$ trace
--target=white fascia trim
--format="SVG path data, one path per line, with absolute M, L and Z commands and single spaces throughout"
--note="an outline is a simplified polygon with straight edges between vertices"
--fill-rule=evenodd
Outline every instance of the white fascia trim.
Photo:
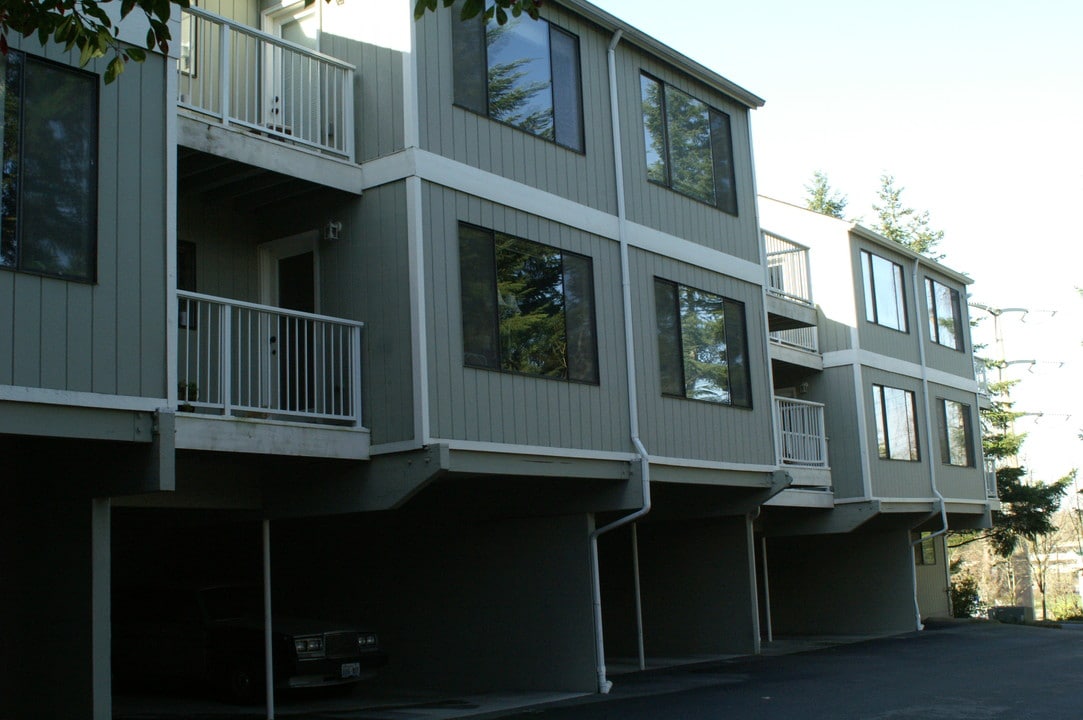
M 427 313 L 423 195 L 421 180 L 415 175 L 406 179 L 407 228 L 409 273 L 411 308 L 411 341 L 413 345 L 412 362 L 413 385 L 416 390 L 414 401 L 414 436 L 422 445 L 429 444 L 430 425 L 429 420 L 430 403 Z
M 882 504 L 916 504 L 920 503 L 933 504 L 939 503 L 939 499 L 933 496 L 925 497 L 890 497 L 877 496 L 869 498 L 856 498 L 838 499 L 834 501 L 836 505 L 860 503 L 866 503 L 871 500 L 876 501 Z M 982 506 L 987 504 L 987 500 L 968 498 L 959 499 L 955 498 L 945 498 L 945 502 L 949 504 L 968 504 Z
M 112 410 L 154 412 L 167 406 L 168 402 L 166 398 L 151 398 L 102 394 L 97 393 L 4 385 L 0 385 L 0 401 L 6 401 Z
M 404 144 L 407 148 L 420 146 L 419 92 L 417 53 L 418 46 L 416 22 L 410 22 L 410 50 L 403 53 L 403 104 Z
M 363 164 L 363 190 L 416 176 L 423 180 L 510 207 L 614 241 L 620 240 L 618 217 L 576 202 L 427 151 L 411 148 Z M 703 268 L 759 286 L 763 285 L 763 268 L 756 263 L 724 253 L 673 235 L 629 221 L 626 225 L 628 243 L 636 248 Z
M 860 349 L 835 351 L 823 354 L 824 368 L 828 368 L 855 365 L 859 365 L 918 379 L 923 377 L 920 364 Z M 975 380 L 932 368 L 926 368 L 927 376 L 930 382 L 968 392 L 978 393 L 979 388 Z
M 776 464 L 751 464 L 668 457 L 651 455 L 651 461 L 652 465 L 660 465 L 685 468 L 760 473 L 770 473 L 779 470 L 780 466 Z
M 562 457 L 593 460 L 629 462 L 638 456 L 632 452 L 620 452 L 532 445 L 432 438 L 429 442 L 433 444 L 445 444 L 450 451 L 484 452 L 520 455 L 530 455 L 552 457 Z

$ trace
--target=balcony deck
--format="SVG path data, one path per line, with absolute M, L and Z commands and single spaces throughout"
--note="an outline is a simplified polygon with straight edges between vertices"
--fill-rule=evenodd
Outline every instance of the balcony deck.
M 257 167 L 359 194 L 363 178 L 355 157 L 355 97 L 356 70 L 353 65 L 192 6 L 182 12 L 181 36 L 182 54 L 177 67 L 178 144 Z
M 177 448 L 188 449 L 358 459 L 368 458 L 369 440 L 361 418 L 361 338 L 363 323 L 188 292 L 179 291 Z

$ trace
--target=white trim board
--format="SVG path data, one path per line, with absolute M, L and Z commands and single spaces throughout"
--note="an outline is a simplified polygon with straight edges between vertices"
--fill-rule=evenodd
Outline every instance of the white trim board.
M 864 350 L 850 349 L 823 353 L 824 369 L 829 368 L 858 365 L 919 379 L 923 376 L 920 364 Z M 978 393 L 979 389 L 977 382 L 972 379 L 952 374 L 938 369 L 926 367 L 926 375 L 929 382 L 968 392 Z
M 149 412 L 154 412 L 167 406 L 168 402 L 166 398 L 153 398 L 104 394 L 98 393 L 4 385 L 0 385 L 0 401 L 7 401 L 101 409 Z
M 363 164 L 363 190 L 402 180 L 415 175 L 423 180 L 529 213 L 614 241 L 619 241 L 619 220 L 617 216 L 430 152 L 411 148 Z M 627 240 L 631 246 L 738 279 L 759 286 L 764 285 L 763 269 L 758 264 L 637 223 L 626 222 Z

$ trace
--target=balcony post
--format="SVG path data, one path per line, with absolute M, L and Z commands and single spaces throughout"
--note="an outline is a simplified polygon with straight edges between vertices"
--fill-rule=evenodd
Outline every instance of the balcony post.
M 347 157 L 351 162 L 355 160 L 354 129 L 355 112 L 354 105 L 354 92 L 353 83 L 355 74 L 347 71 L 343 83 L 344 87 L 343 100 L 343 121 L 344 143 L 343 147 Z
M 230 361 L 232 357 L 232 307 L 224 302 L 220 307 L 221 317 L 221 334 L 219 360 L 220 383 L 222 388 L 223 415 L 228 418 L 232 413 L 232 369 Z
M 350 333 L 351 347 L 350 351 L 352 368 L 351 379 L 351 393 L 352 413 L 357 426 L 362 426 L 361 397 L 361 327 L 353 326 Z
M 228 125 L 230 121 L 231 73 L 230 57 L 231 53 L 231 26 L 227 23 L 222 23 L 219 28 L 219 75 L 221 120 L 223 125 Z

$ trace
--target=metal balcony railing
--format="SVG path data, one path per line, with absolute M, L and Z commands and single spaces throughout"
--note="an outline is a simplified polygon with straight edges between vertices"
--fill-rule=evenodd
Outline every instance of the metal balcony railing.
M 182 411 L 350 425 L 361 425 L 361 361 L 360 346 L 363 323 L 187 292 L 178 291 L 178 402 Z
M 812 305 L 811 279 L 808 248 L 771 233 L 763 232 L 767 264 L 767 286 L 770 293 L 801 304 Z
M 814 327 L 803 327 L 770 332 L 769 337 L 771 341 L 784 346 L 791 347 L 815 353 L 819 353 L 818 340 L 818 329 Z
M 775 397 L 778 421 L 777 440 L 780 455 L 779 464 L 824 468 L 828 467 L 827 444 L 824 420 L 824 404 L 799 400 L 793 398 Z
M 985 463 L 984 473 L 985 477 L 987 499 L 999 499 L 998 493 L 995 462 L 987 460 Z
M 178 106 L 194 113 L 212 118 L 223 124 L 266 136 L 320 153 L 350 160 L 354 160 L 354 66 L 198 8 L 193 7 L 182 10 L 180 39 L 181 53 L 178 63 Z

